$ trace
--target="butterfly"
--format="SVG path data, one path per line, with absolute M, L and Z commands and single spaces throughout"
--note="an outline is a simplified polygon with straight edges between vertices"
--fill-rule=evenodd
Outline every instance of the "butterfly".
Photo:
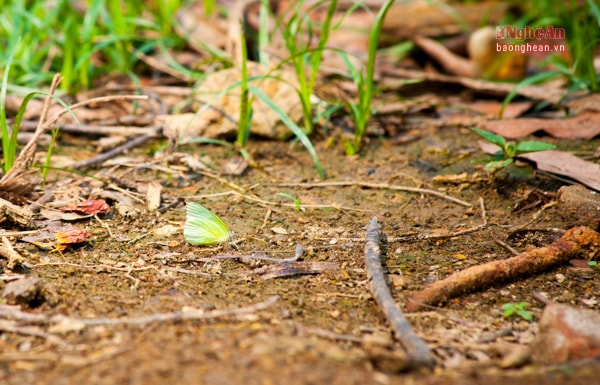
M 193 202 L 187 202 L 187 207 L 186 220 L 184 228 L 184 237 L 189 244 L 198 245 L 208 245 L 227 242 L 231 238 L 231 233 L 228 226 L 215 214 L 200 204 Z

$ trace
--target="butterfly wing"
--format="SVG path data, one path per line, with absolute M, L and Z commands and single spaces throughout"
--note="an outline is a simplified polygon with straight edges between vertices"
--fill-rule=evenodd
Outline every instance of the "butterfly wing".
M 207 245 L 229 241 L 230 234 L 228 226 L 215 214 L 200 204 L 193 202 L 188 202 L 187 207 L 186 222 L 184 228 L 184 236 L 187 241 L 194 245 Z

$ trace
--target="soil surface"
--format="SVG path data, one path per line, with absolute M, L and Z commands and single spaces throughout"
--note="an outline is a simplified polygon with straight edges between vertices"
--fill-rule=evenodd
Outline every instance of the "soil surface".
M 359 157 L 345 157 L 340 146 L 328 148 L 325 142 L 315 144 L 330 181 L 346 181 L 347 185 L 321 186 L 310 158 L 303 148 L 285 143 L 252 141 L 248 149 L 259 167 L 247 169 L 241 176 L 194 174 L 184 167 L 158 162 L 151 166 L 149 153 L 137 153 L 93 174 L 104 179 L 110 175 L 137 182 L 159 181 L 163 188 L 161 212 L 138 212 L 126 217 L 113 208 L 107 215 L 83 219 L 73 224 L 93 234 L 92 241 L 59 252 L 22 242 L 14 242 L 29 260 L 19 273 L 41 279 L 43 301 L 21 306 L 28 313 L 49 317 L 68 316 L 69 322 L 32 323 L 39 334 L 3 329 L 0 339 L 0 382 L 4 384 L 331 384 L 567 384 L 593 384 L 600 376 L 599 361 L 552 366 L 530 365 L 515 369 L 501 369 L 498 345 L 527 346 L 534 339 L 543 305 L 531 297 L 534 289 L 554 301 L 597 310 L 596 294 L 600 292 L 599 270 L 567 265 L 513 282 L 489 282 L 490 288 L 458 297 L 439 307 L 406 315 L 417 334 L 427 343 L 437 360 L 434 370 L 402 372 L 402 350 L 369 289 L 364 256 L 365 224 L 376 215 L 388 240 L 383 245 L 385 267 L 396 303 L 403 309 L 410 295 L 432 283 L 466 267 L 512 256 L 505 243 L 520 251 L 547 244 L 552 229 L 565 229 L 556 201 L 556 191 L 566 183 L 536 172 L 500 172 L 490 177 L 475 160 L 483 157 L 470 130 L 447 128 L 408 144 L 394 145 L 372 139 Z M 182 230 L 185 219 L 184 200 L 198 201 L 220 216 L 235 234 L 233 243 L 212 247 L 191 246 L 184 240 Z M 112 188 L 93 178 L 57 172 L 48 185 L 56 196 L 77 190 L 80 196 Z M 179 150 L 191 153 L 216 170 L 237 153 L 220 146 L 185 146 Z M 293 258 L 299 244 L 303 248 L 296 272 L 313 273 L 276 277 L 275 262 L 247 257 Z M 504 318 L 502 304 L 528 302 L 533 322 L 518 317 Z M 416 187 L 434 190 L 469 203 L 468 207 L 436 195 L 395 190 L 389 186 Z M 72 320 L 130 319 L 149 316 L 137 323 L 80 324 Z M 464 181 L 438 182 L 435 176 L 465 173 Z M 598 142 L 573 143 L 562 141 L 557 145 L 596 149 Z M 442 235 L 478 227 L 476 231 L 451 238 Z M 6 269 L 0 290 L 10 282 L 13 273 Z M 279 193 L 299 198 L 299 210 L 293 201 Z M 251 308 L 271 299 L 262 309 Z M 218 310 L 240 310 L 220 315 Z M 527 164 L 513 170 L 528 170 Z

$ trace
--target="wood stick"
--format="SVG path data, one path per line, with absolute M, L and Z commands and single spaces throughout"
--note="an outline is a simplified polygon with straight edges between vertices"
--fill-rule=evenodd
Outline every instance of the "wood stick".
M 404 348 L 408 357 L 409 366 L 414 368 L 419 367 L 432 367 L 435 362 L 431 352 L 425 342 L 418 337 L 413 331 L 408 321 L 402 312 L 396 305 L 387 285 L 381 261 L 380 243 L 382 235 L 381 226 L 375 216 L 368 222 L 365 246 L 366 267 L 372 293 L 376 301 L 382 310 L 389 322 L 394 332 L 396 338 Z
M 503 282 L 530 275 L 564 263 L 580 254 L 584 254 L 587 259 L 593 259 L 600 251 L 600 234 L 585 226 L 569 229 L 558 241 L 546 246 L 532 250 L 507 259 L 494 261 L 481 265 L 471 267 L 456 273 L 442 280 L 436 282 L 414 295 L 407 305 L 407 311 L 416 311 L 425 306 L 441 304 L 452 298 Z

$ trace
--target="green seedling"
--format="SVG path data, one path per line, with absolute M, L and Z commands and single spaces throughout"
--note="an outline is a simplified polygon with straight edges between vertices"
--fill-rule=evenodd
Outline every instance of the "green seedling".
M 394 0 L 387 0 L 380 9 L 370 33 L 367 63 L 365 72 L 356 69 L 351 63 L 345 54 L 341 54 L 349 69 L 353 80 L 357 87 L 358 95 L 358 103 L 348 102 L 351 116 L 355 124 L 354 138 L 344 143 L 345 148 L 347 155 L 355 155 L 360 151 L 366 131 L 367 125 L 372 114 L 371 103 L 376 91 L 374 79 L 375 69 L 375 62 L 378 50 L 379 40 L 385 17 Z
M 209 245 L 228 242 L 231 237 L 231 233 L 228 227 L 221 218 L 200 204 L 193 202 L 187 202 L 187 208 L 186 221 L 184 227 L 184 237 L 186 241 L 193 245 Z
M 529 303 L 523 301 L 519 303 L 510 303 L 504 304 L 501 308 L 503 312 L 503 317 L 508 318 L 518 316 L 527 321 L 531 321 L 533 317 L 531 312 L 525 309 L 529 306 Z
M 305 132 L 309 134 L 313 131 L 312 97 L 317 75 L 321 64 L 322 56 L 329 38 L 329 34 L 332 29 L 331 23 L 337 6 L 337 0 L 330 0 L 325 19 L 319 29 L 319 35 L 316 48 L 311 49 L 310 45 L 315 33 L 315 26 L 307 16 L 308 12 L 324 3 L 324 1 L 319 1 L 307 11 L 302 10 L 303 1 L 298 2 L 291 17 L 287 20 L 278 20 L 285 43 L 286 48 L 290 55 L 288 60 L 291 62 L 296 73 L 299 85 L 298 94 L 303 113 L 303 120 L 305 127 Z M 303 34 L 301 33 L 306 29 L 308 36 L 306 40 L 302 41 L 297 38 Z
M 277 195 L 287 198 L 293 201 L 295 206 L 295 210 L 298 212 L 302 210 L 303 212 L 304 208 L 301 205 L 300 199 L 290 194 L 286 193 L 278 193 Z
M 480 160 L 486 163 L 485 170 L 491 172 L 497 171 L 505 167 L 514 162 L 514 158 L 521 154 L 556 149 L 555 145 L 547 143 L 535 141 L 510 142 L 501 136 L 487 131 L 475 128 L 471 129 L 487 141 L 496 145 L 500 148 L 493 157 Z

